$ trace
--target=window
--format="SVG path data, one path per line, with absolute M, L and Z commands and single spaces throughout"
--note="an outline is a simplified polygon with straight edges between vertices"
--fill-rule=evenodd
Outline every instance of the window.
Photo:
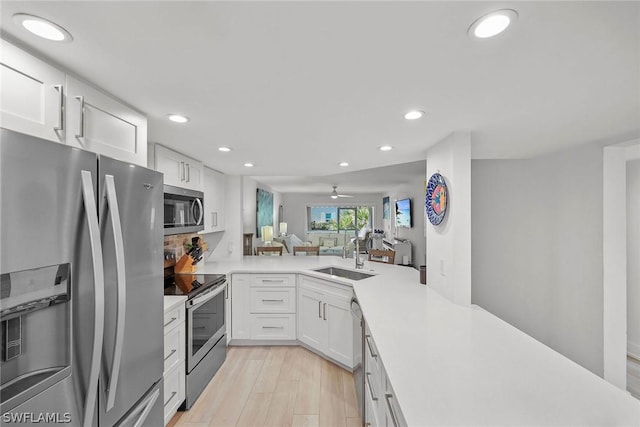
M 308 220 L 308 230 L 313 231 L 345 231 L 347 230 L 356 231 L 356 222 L 358 231 L 364 227 L 372 229 L 373 207 L 369 206 L 333 206 L 329 207 L 325 206 L 314 206 L 307 208 Z

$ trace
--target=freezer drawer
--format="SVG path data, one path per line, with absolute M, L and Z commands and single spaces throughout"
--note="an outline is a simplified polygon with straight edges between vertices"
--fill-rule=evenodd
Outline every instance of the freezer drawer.
M 163 380 L 161 379 L 138 401 L 130 412 L 118 423 L 118 427 L 132 427 L 136 426 L 155 427 L 164 425 L 163 420 Z

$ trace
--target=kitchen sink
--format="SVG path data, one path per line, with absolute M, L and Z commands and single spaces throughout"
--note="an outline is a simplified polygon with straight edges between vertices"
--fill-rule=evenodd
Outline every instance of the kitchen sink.
M 326 267 L 324 268 L 316 269 L 312 270 L 314 271 L 351 280 L 361 280 L 375 276 L 372 274 L 356 271 L 349 270 L 336 267 Z

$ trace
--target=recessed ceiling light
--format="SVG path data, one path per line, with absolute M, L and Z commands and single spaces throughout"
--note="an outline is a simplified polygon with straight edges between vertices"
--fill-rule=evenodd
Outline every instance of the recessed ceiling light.
M 179 123 L 186 123 L 190 121 L 191 120 L 187 117 L 182 115 L 176 114 L 169 114 L 168 117 L 168 119 L 174 122 Z
M 349 163 L 347 162 L 343 162 L 339 163 L 339 166 L 344 167 L 350 166 L 349 165 Z
M 404 117 L 405 119 L 410 120 L 415 120 L 421 118 L 424 114 L 424 112 L 422 111 L 417 110 L 413 110 L 408 112 L 404 115 Z
M 230 152 L 232 148 L 226 147 L 222 146 L 224 147 L 219 147 L 218 150 L 222 152 Z
M 254 164 L 252 163 L 245 163 L 244 166 L 246 167 L 250 167 L 248 168 L 253 167 L 254 167 Z
M 511 22 L 517 20 L 518 16 L 517 12 L 515 10 L 507 9 L 502 9 L 485 15 L 479 18 L 469 27 L 468 32 L 469 35 L 477 38 L 490 38 L 504 31 L 509 26 Z
M 27 14 L 20 13 L 13 15 L 14 22 L 28 31 L 42 38 L 53 41 L 66 42 L 70 42 L 74 39 L 69 32 L 60 26 L 50 21 L 40 17 Z
M 382 151 L 388 151 L 392 150 L 393 147 L 388 145 L 386 145 L 379 147 L 379 150 Z

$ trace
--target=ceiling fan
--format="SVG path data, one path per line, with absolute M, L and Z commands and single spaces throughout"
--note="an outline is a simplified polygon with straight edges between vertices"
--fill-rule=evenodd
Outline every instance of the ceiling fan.
M 338 194 L 337 189 L 337 185 L 336 187 L 334 184 L 333 189 L 330 195 L 332 199 L 336 199 L 340 197 L 343 198 L 354 197 L 350 195 L 348 195 Z

